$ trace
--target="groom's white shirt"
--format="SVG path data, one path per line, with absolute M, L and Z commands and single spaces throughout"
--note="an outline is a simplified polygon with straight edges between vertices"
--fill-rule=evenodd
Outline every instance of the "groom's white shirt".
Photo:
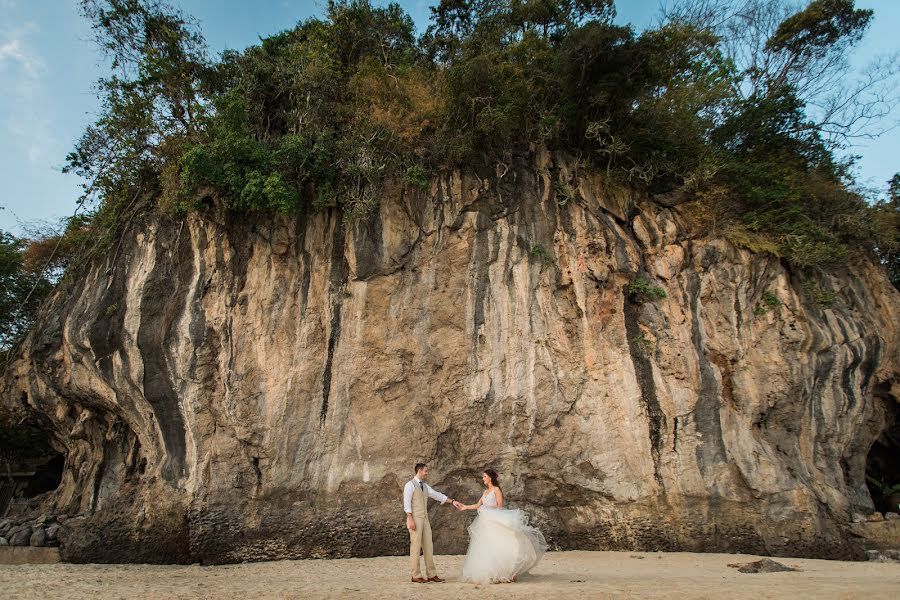
M 403 500 L 404 506 L 404 510 L 407 514 L 412 512 L 412 499 L 415 488 L 424 483 L 424 489 L 429 497 L 444 504 L 448 500 L 448 496 L 433 489 L 428 484 L 420 481 L 417 476 L 415 477 L 407 483 L 404 489 L 404 495 Z

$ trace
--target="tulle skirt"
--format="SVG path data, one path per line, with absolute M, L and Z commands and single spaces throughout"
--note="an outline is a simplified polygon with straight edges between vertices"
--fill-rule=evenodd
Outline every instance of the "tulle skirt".
M 547 543 L 542 533 L 528 524 L 526 515 L 520 509 L 505 509 L 479 508 L 477 517 L 468 528 L 470 540 L 462 571 L 462 580 L 474 583 L 489 583 L 510 582 L 517 576 L 525 574 L 536 565 L 547 549 Z

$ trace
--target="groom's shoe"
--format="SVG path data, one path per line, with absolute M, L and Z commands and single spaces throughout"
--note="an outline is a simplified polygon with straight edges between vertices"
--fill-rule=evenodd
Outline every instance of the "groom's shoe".
M 412 582 L 417 583 L 426 583 L 430 580 L 420 577 L 415 577 L 411 579 Z
M 440 577 L 435 575 L 427 580 L 427 581 L 432 582 L 436 582 L 440 583 L 445 582 L 445 579 L 441 578 Z

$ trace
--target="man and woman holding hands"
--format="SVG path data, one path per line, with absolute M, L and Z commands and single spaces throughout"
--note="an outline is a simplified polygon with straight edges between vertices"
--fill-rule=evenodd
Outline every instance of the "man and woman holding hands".
M 463 568 L 461 580 L 476 583 L 512 582 L 535 566 L 547 549 L 547 544 L 541 532 L 527 524 L 527 518 L 521 510 L 504 508 L 504 500 L 497 473 L 490 468 L 481 473 L 485 489 L 480 499 L 472 505 L 465 505 L 430 487 L 426 482 L 428 471 L 427 465 L 418 462 L 415 466 L 415 476 L 404 487 L 403 501 L 407 527 L 410 535 L 410 569 L 411 581 L 416 583 L 443 582 L 436 572 L 433 559 L 433 543 L 427 508 L 428 498 L 453 506 L 459 510 L 478 510 L 478 516 L 469 527 L 470 541 Z M 424 555 L 426 577 L 421 576 L 419 554 Z

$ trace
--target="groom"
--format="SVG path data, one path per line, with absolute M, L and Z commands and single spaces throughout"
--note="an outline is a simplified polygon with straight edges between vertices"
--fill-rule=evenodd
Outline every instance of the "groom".
M 445 580 L 437 576 L 433 560 L 433 549 L 431 529 L 427 509 L 427 501 L 428 497 L 445 504 L 449 502 L 456 506 L 458 502 L 431 488 L 425 481 L 428 474 L 428 467 L 423 463 L 417 463 L 414 468 L 415 472 L 415 477 L 407 483 L 404 489 L 403 501 L 407 524 L 410 535 L 410 566 L 411 580 L 416 583 L 441 582 Z M 420 552 L 424 552 L 424 557 L 427 579 L 421 576 L 419 556 Z

